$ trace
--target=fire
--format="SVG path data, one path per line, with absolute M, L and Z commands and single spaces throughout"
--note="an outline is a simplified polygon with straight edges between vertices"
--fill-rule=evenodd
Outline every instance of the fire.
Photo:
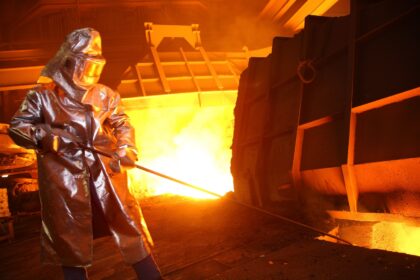
M 219 106 L 165 106 L 151 107 L 139 110 L 127 111 L 136 129 L 137 146 L 141 149 L 139 164 L 164 174 L 222 195 L 233 190 L 233 181 L 230 172 L 231 146 L 233 130 L 233 110 L 234 102 L 229 102 Z M 139 196 L 153 196 L 167 193 L 198 198 L 215 198 L 213 196 L 138 170 L 130 170 L 129 175 L 131 185 L 135 186 L 134 191 Z M 155 98 L 165 99 L 165 96 Z
M 371 248 L 380 249 L 391 251 L 400 252 L 420 256 L 420 227 L 412 226 L 403 223 L 389 222 L 380 222 L 372 226 L 371 244 Z

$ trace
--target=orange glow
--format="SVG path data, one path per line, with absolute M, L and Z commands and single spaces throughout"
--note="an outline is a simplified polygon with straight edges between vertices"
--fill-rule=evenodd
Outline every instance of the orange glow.
M 391 216 L 385 216 L 391 214 L 378 214 L 393 221 L 389 220 L 377 221 L 372 224 L 365 219 L 365 223 L 360 223 L 360 220 L 352 225 L 338 226 L 329 232 L 330 233 L 341 237 L 349 241 L 354 245 L 372 249 L 377 249 L 402 253 L 420 256 L 420 227 L 417 221 L 410 218 Z M 326 236 L 321 236 L 316 239 L 332 242 L 336 242 L 338 241 Z M 363 215 L 368 213 L 358 213 Z M 371 217 L 376 214 L 372 213 Z
M 182 105 L 156 106 L 152 105 L 142 109 L 127 111 L 136 130 L 137 145 L 140 149 L 140 157 L 139 164 L 178 179 L 222 195 L 233 190 L 233 181 L 230 172 L 231 146 L 233 130 L 233 110 L 234 102 L 228 102 L 219 106 L 198 106 L 193 104 L 189 106 Z M 138 170 L 131 170 L 128 175 L 137 196 L 153 196 L 167 193 L 198 198 L 213 198 L 215 197 Z M 165 96 L 155 97 L 165 101 Z M 168 102 L 175 97 L 166 98 Z
M 371 248 L 398 252 L 410 254 L 420 256 L 420 227 L 412 226 L 407 225 L 403 223 L 389 222 L 380 222 L 372 226 L 371 244 Z

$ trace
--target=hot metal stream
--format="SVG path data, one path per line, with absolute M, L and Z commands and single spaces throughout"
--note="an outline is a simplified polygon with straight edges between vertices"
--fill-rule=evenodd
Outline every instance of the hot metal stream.
M 138 164 L 135 164 L 135 167 L 139 169 L 144 171 L 166 179 L 180 184 L 200 191 L 226 200 L 243 206 L 254 210 L 267 215 L 277 218 L 281 220 L 298 226 L 317 233 L 328 236 L 344 243 L 351 245 L 353 245 L 352 243 L 346 240 L 339 237 L 323 231 L 305 224 L 296 221 L 269 211 L 235 200 L 228 197 L 223 196 L 208 190 L 191 184 L 177 179 L 153 170 L 142 166 Z M 112 158 L 112 155 L 113 154 L 80 144 L 82 148 L 110 158 Z

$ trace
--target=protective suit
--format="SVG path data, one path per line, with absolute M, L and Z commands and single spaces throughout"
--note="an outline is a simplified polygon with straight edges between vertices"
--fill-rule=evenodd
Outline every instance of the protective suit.
M 16 143 L 24 147 L 37 150 L 42 222 L 41 239 L 43 262 L 75 267 L 91 265 L 92 259 L 92 215 L 91 196 L 95 194 L 110 231 L 127 263 L 132 264 L 142 260 L 150 254 L 151 240 L 138 203 L 128 189 L 126 172 L 118 172 L 119 160 L 123 161 L 126 156 L 136 154 L 133 129 L 121 106 L 119 94 L 107 87 L 97 83 L 105 61 L 101 54 L 101 40 L 98 32 L 90 28 L 83 28 L 70 33 L 55 56 L 43 70 L 37 84 L 27 95 L 21 106 L 12 119 L 9 133 Z M 110 159 L 104 157 L 80 147 L 77 143 L 109 152 L 115 152 L 113 163 L 116 168 L 109 169 Z

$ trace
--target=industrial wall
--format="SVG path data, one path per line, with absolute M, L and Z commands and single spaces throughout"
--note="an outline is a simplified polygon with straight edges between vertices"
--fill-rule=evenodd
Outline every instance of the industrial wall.
M 341 210 L 397 213 L 410 216 L 420 216 L 420 178 L 418 171 L 420 164 L 420 132 L 418 123 L 420 119 L 420 77 L 418 69 L 419 55 L 419 45 L 417 31 L 419 11 L 418 1 L 351 1 L 351 16 L 335 18 L 318 17 L 310 16 L 306 18 L 304 30 L 292 38 L 276 37 L 273 41 L 272 54 L 266 58 L 251 58 L 248 68 L 241 77 L 235 113 L 235 126 L 233 144 L 232 171 L 236 193 L 242 200 L 262 206 L 273 201 L 287 201 L 294 198 L 295 190 L 303 203 L 308 196 L 323 198 L 327 209 Z

